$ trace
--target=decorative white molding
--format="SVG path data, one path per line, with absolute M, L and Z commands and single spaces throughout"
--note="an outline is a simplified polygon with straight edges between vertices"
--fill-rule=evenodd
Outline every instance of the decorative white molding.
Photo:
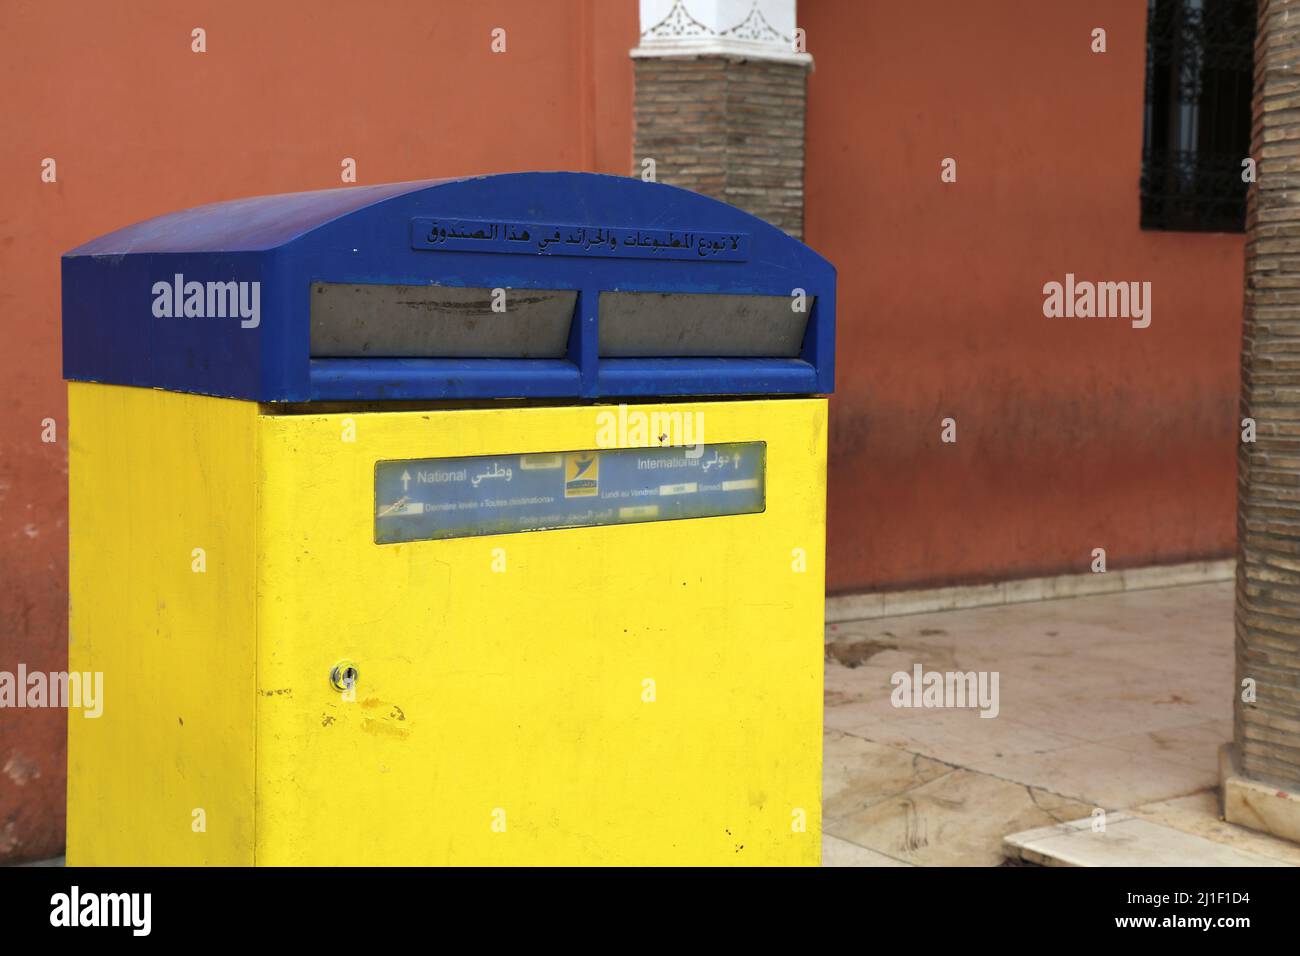
M 640 45 L 631 51 L 632 57 L 731 56 L 811 66 L 812 56 L 796 49 L 796 0 L 640 0 Z

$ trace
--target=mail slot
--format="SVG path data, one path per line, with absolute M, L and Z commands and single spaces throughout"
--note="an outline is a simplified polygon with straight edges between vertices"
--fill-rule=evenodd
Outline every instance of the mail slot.
M 63 257 L 64 363 L 70 403 L 70 669 L 104 673 L 105 705 L 99 719 L 69 721 L 68 863 L 75 865 L 769 865 L 819 862 L 826 427 L 833 372 L 835 269 L 806 246 L 738 209 L 675 187 L 593 174 L 531 173 L 362 187 L 240 200 L 173 213 L 91 241 Z

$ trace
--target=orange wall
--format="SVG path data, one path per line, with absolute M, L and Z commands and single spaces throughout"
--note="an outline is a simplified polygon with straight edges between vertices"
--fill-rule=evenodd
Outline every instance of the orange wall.
M 1243 236 L 1143 232 L 1138 227 L 1146 4 L 1130 0 L 1048 3 L 1037 0 L 929 0 L 804 0 L 798 14 L 817 65 L 809 83 L 806 240 L 839 266 L 838 376 L 831 423 L 829 582 L 832 590 L 881 589 L 1088 571 L 1092 548 L 1106 548 L 1110 568 L 1229 555 L 1234 543 L 1235 452 L 1243 277 Z M 1153 324 L 1140 331 L 1119 320 L 1047 319 L 1042 315 L 1042 286 L 1070 271 L 1081 279 L 1152 281 Z M 1108 53 L 1090 53 L 1090 31 L 1099 25 L 1108 31 Z M 938 175 L 944 156 L 958 160 L 958 181 L 945 186 Z M 957 444 L 940 443 L 940 420 L 957 419 Z
M 341 159 L 356 158 L 360 183 L 528 169 L 588 169 L 625 175 L 631 166 L 632 74 L 627 52 L 637 42 L 637 7 L 631 2 L 486 0 L 389 0 L 375 4 L 333 0 L 91 3 L 7 0 L 0 7 L 0 116 L 4 117 L 4 146 L 0 153 L 0 369 L 0 670 L 63 670 L 66 665 L 66 418 L 60 359 L 59 254 L 99 234 L 164 212 L 233 197 L 339 186 Z M 0 711 L 0 860 L 48 856 L 62 847 L 64 784 L 64 714 L 58 711 Z M 47 416 L 58 422 L 58 444 L 41 444 L 41 422 Z M 207 29 L 208 53 L 190 52 L 192 28 Z M 58 183 L 40 182 L 43 158 L 57 160 Z M 506 29 L 507 53 L 490 52 L 491 29 Z
M 839 375 L 832 420 L 830 587 L 877 589 L 1086 570 L 1092 547 L 1106 547 L 1112 568 L 1227 554 L 1232 550 L 1236 400 L 1242 281 L 1242 237 L 1142 232 L 1137 228 L 1145 15 L 1140 2 L 804 0 L 799 13 L 816 61 L 808 96 L 807 240 L 840 267 Z M 0 168 L 0 382 L 0 670 L 65 667 L 66 436 L 59 354 L 58 254 L 90 237 L 165 211 L 232 197 L 337 185 L 340 159 L 357 158 L 361 183 L 520 169 L 630 170 L 634 0 L 306 2 L 73 3 L 9 1 L 0 6 L 0 110 L 6 133 Z M 64 714 L 57 711 L 0 711 L 0 859 L 45 856 L 62 846 Z M 1096 280 L 1151 280 L 1153 326 L 1137 331 L 1118 321 L 1044 319 L 1041 286 L 1070 272 Z M 1108 28 L 1109 53 L 1088 52 L 1091 27 Z M 939 443 L 940 418 L 958 419 L 957 445 Z M 489 53 L 489 30 L 506 27 L 508 54 Z M 207 28 L 209 53 L 189 52 L 192 27 Z M 958 159 L 958 183 L 939 183 L 939 161 Z M 40 182 L 40 161 L 58 160 L 59 183 Z M 59 443 L 40 443 L 44 417 L 57 419 Z

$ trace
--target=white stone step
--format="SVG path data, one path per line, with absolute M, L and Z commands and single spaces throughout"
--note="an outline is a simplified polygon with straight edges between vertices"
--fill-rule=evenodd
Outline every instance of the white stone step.
M 1008 859 L 1019 863 L 1047 866 L 1122 867 L 1145 866 L 1184 867 L 1194 866 L 1261 867 L 1288 866 L 1285 862 L 1121 812 L 1112 812 L 1106 816 L 1104 830 L 1095 830 L 1093 819 L 1087 818 L 1016 833 L 1004 838 L 1004 850 Z

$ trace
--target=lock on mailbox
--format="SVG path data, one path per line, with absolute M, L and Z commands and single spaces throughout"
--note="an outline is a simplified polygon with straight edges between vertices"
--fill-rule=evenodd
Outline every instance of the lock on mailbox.
M 739 210 L 677 188 L 604 175 L 536 173 L 351 188 L 226 202 L 164 216 L 94 240 L 63 258 L 65 377 L 70 380 L 71 669 L 104 672 L 106 704 L 100 719 L 69 721 L 69 864 L 814 864 L 819 860 L 826 399 L 833 386 L 834 268 L 806 246 Z M 356 839 L 333 839 L 344 820 Z

